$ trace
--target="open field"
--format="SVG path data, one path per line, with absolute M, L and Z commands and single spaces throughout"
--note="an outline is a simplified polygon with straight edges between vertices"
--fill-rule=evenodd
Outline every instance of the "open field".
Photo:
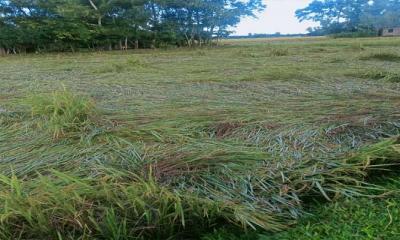
M 219 47 L 192 49 L 140 50 L 136 51 L 13 56 L 0 59 L 0 239 L 175 239 L 230 239 L 231 232 L 249 230 L 242 238 L 282 239 L 398 239 L 400 232 L 398 193 L 399 179 L 382 168 L 395 170 L 400 157 L 400 38 L 348 39 L 301 38 L 273 40 L 224 40 Z M 381 179 L 388 174 L 394 179 Z M 339 235 L 337 225 L 344 230 Z

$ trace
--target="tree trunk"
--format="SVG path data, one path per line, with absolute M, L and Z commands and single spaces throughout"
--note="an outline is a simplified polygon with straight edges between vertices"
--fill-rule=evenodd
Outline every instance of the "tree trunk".
M 98 26 L 101 27 L 102 25 L 102 16 L 99 16 L 98 19 Z
M 0 47 L 0 56 L 5 56 L 6 54 L 6 50 L 2 47 Z
M 135 44 L 134 48 L 137 49 L 139 49 L 139 40 L 135 40 Z
M 99 8 L 96 6 L 92 0 L 89 0 L 89 2 L 93 9 L 98 12 L 100 14 L 98 18 L 98 26 L 100 26 L 101 28 L 102 24 L 102 17 L 100 12 L 99 12 Z
M 187 43 L 187 44 L 190 49 L 191 46 L 191 42 L 187 34 L 185 32 L 185 36 Z
M 215 27 L 213 24 L 210 30 L 209 38 L 212 42 L 213 38 L 214 32 Z
M 124 46 L 125 44 L 124 49 L 127 50 L 128 50 L 128 37 L 125 37 L 125 41 Z

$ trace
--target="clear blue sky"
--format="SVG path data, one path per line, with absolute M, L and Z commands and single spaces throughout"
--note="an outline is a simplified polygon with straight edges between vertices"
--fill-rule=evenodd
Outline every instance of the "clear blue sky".
M 273 33 L 277 32 L 286 33 L 305 33 L 307 28 L 311 26 L 317 26 L 317 24 L 313 22 L 304 22 L 300 23 L 295 16 L 295 10 L 306 7 L 312 0 L 264 0 L 265 4 L 267 5 L 267 9 L 263 12 L 258 15 L 260 17 L 257 19 L 250 18 L 241 20 L 242 21 L 235 30 L 237 35 L 246 35 L 249 33 Z

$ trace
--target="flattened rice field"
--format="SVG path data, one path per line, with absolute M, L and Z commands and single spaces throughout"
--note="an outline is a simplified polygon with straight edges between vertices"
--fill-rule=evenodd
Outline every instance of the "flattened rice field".
M 217 46 L 194 49 L 169 49 L 63 54 L 35 54 L 0 58 L 0 239 L 276 239 L 398 239 L 399 235 L 397 165 L 400 161 L 400 38 L 331 39 L 325 38 L 227 40 Z

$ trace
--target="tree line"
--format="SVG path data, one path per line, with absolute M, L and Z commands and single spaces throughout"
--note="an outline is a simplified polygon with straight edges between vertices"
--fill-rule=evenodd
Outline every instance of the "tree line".
M 223 37 L 229 34 L 231 28 L 239 23 L 242 17 L 252 16 L 266 7 L 261 0 L 111 0 L 0 0 L 0 54 L 39 51 L 74 51 L 81 48 L 94 49 L 104 49 L 151 48 L 167 45 L 186 46 L 195 46 L 209 43 L 214 39 Z
M 297 10 L 296 15 L 300 21 L 311 20 L 319 23 L 320 26 L 309 30 L 312 34 L 321 35 L 343 33 L 364 33 L 376 36 L 381 28 L 400 27 L 400 0 L 313 0 L 306 8 Z

